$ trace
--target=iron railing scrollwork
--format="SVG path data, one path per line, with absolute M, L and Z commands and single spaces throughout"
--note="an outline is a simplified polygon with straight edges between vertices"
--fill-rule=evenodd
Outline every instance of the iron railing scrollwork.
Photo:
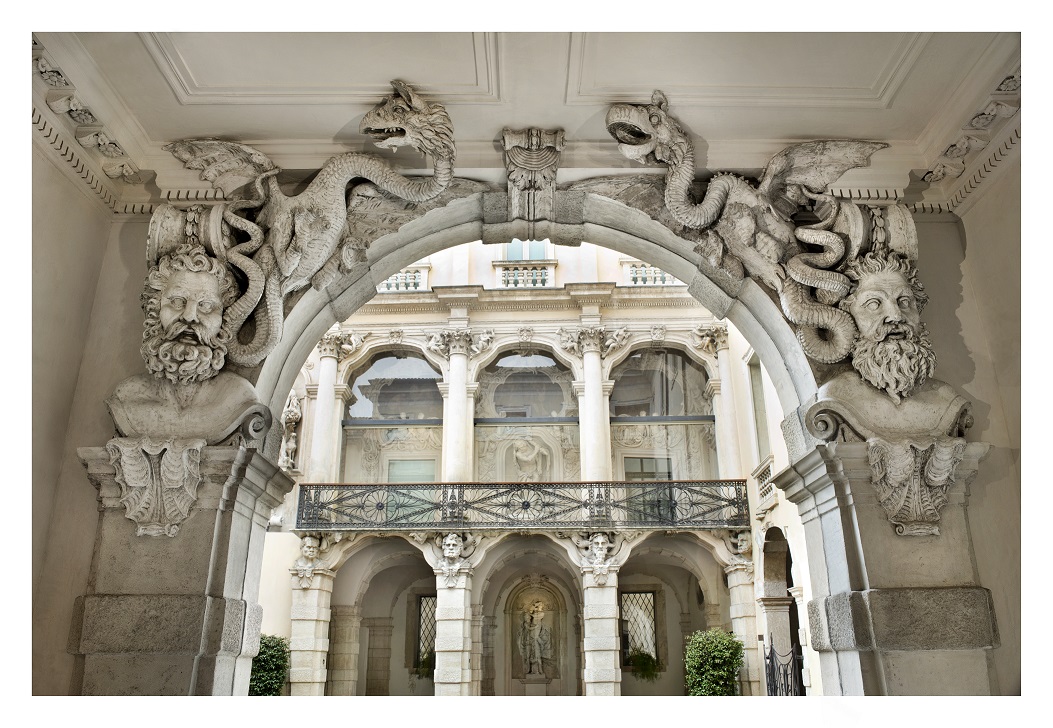
M 769 635 L 769 645 L 765 654 L 765 669 L 767 688 L 767 695 L 772 696 L 802 696 L 806 695 L 802 677 L 803 658 L 800 647 L 791 647 L 790 654 L 784 655 L 776 652 L 773 639 Z
M 529 530 L 592 528 L 629 529 L 684 529 L 749 528 L 749 514 L 744 480 L 556 483 L 439 483 L 413 484 L 301 484 L 297 516 L 297 529 L 344 531 L 411 531 L 424 529 Z

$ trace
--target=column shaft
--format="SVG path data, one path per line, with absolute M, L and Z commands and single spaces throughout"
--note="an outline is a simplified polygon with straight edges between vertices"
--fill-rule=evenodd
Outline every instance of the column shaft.
M 734 479 L 744 477 L 739 441 L 734 393 L 732 387 L 732 374 L 728 349 L 726 345 L 717 349 L 719 381 L 713 396 L 713 408 L 716 415 L 716 430 L 719 474 L 722 479 Z
M 604 410 L 604 401 L 602 365 L 601 355 L 598 349 L 590 347 L 583 350 L 583 383 L 581 390 L 579 409 L 579 422 L 581 446 L 582 478 L 586 481 L 605 481 L 611 479 L 611 459 L 609 433 L 609 411 Z
M 436 695 L 470 695 L 472 690 L 471 656 L 472 652 L 472 612 L 470 604 L 470 575 L 461 572 L 452 586 L 448 586 L 445 577 L 437 574 L 436 632 L 434 684 Z
M 330 606 L 334 572 L 322 569 L 315 569 L 310 588 L 302 589 L 297 576 L 291 578 L 292 590 L 291 627 L 290 648 L 291 652 L 290 675 L 290 694 L 294 696 L 309 695 L 317 696 L 324 695 L 327 678 L 327 665 L 329 649 L 329 630 L 331 614 Z
M 310 454 L 307 482 L 328 482 L 334 480 L 335 456 L 332 445 L 334 439 L 333 435 L 336 393 L 337 360 L 336 356 L 323 353 L 319 360 L 318 385 L 313 417 Z
M 467 370 L 468 358 L 466 353 L 459 351 L 451 351 L 449 358 L 448 385 L 445 410 L 447 418 L 443 428 L 444 446 L 443 481 L 448 482 L 463 482 L 471 479 L 468 464 L 469 451 L 467 437 L 471 423 L 467 421 L 468 415 Z
M 740 680 L 741 691 L 743 695 L 757 695 L 762 694 L 760 689 L 761 679 L 760 658 L 758 652 L 754 587 L 751 564 L 734 564 L 725 568 L 727 576 L 730 596 L 730 613 L 733 633 L 744 645 L 744 662 Z

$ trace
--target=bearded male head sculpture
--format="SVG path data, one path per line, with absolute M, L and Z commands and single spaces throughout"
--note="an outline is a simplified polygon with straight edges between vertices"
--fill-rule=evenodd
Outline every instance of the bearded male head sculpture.
M 223 311 L 238 298 L 239 290 L 231 273 L 223 263 L 209 255 L 201 245 L 183 244 L 170 254 L 162 256 L 148 274 L 140 299 L 146 318 L 141 352 L 148 370 L 155 376 L 179 385 L 198 383 L 215 376 L 224 366 L 227 348 L 234 335 L 224 320 Z
M 852 351 L 852 365 L 863 379 L 876 388 L 884 391 L 896 402 L 911 395 L 934 374 L 936 359 L 925 324 L 920 321 L 920 312 L 929 299 L 917 277 L 916 267 L 905 257 L 893 251 L 885 255 L 869 253 L 849 263 L 843 273 L 856 284 L 850 294 L 839 303 L 839 307 L 852 315 L 859 332 Z

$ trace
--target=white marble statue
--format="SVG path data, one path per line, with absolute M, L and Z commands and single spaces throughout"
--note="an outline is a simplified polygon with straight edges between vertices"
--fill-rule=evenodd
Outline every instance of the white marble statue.
M 517 440 L 513 446 L 513 456 L 519 482 L 539 482 L 545 479 L 548 454 L 531 438 Z

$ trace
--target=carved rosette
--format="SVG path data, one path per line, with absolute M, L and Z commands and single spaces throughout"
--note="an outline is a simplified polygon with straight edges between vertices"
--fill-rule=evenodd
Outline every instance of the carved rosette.
M 956 468 L 962 460 L 966 445 L 964 438 L 946 437 L 892 441 L 876 437 L 867 440 L 872 479 L 878 498 L 897 534 L 907 536 L 939 535 L 940 510 L 947 502 L 947 491 L 954 481 Z
M 558 333 L 561 348 L 579 357 L 590 352 L 598 352 L 603 358 L 624 345 L 630 336 L 627 327 L 622 327 L 611 333 L 607 332 L 605 326 L 574 329 L 559 328 Z
M 448 360 L 455 354 L 464 355 L 471 358 L 489 349 L 492 344 L 494 335 L 492 330 L 486 330 L 477 335 L 473 335 L 471 329 L 445 329 L 432 335 L 428 343 L 428 348 L 432 351 L 439 354 Z
M 728 349 L 728 337 L 726 325 L 710 325 L 700 324 L 691 331 L 692 340 L 694 347 L 712 356 L 716 356 L 718 350 L 724 349 Z
M 146 437 L 134 438 L 114 438 L 105 445 L 116 472 L 115 479 L 121 490 L 121 502 L 125 507 L 125 516 L 137 524 L 136 536 L 175 536 L 196 500 L 198 487 L 201 481 L 200 468 L 201 449 L 207 444 L 203 438 L 162 440 Z

